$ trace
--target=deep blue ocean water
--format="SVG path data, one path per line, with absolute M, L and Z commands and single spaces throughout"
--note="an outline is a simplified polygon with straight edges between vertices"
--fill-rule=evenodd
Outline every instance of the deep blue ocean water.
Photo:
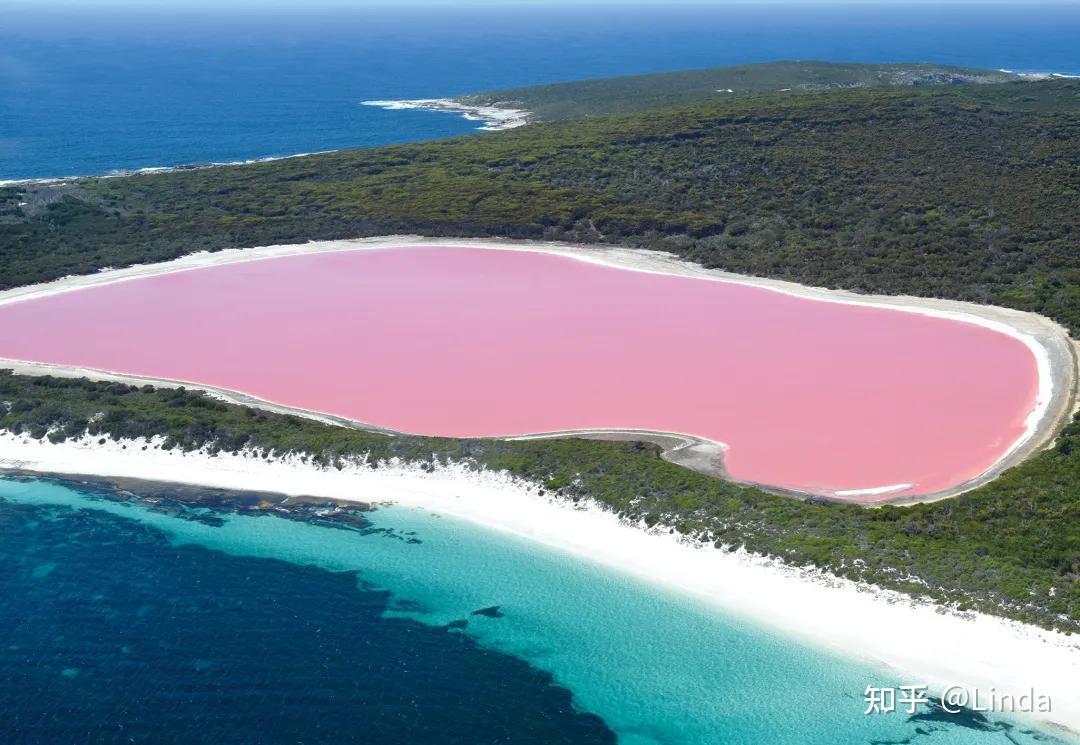
M 3 3 L 0 20 L 0 180 L 104 173 L 119 169 L 247 159 L 449 136 L 473 131 L 477 125 L 451 115 L 415 111 L 390 112 L 359 105 L 367 99 L 439 97 L 502 87 L 602 76 L 783 59 L 820 59 L 854 61 L 928 61 L 1029 71 L 1080 72 L 1080 3 L 851 3 L 667 4 L 626 6 L 567 3 L 462 5 L 405 9 L 389 4 L 345 10 L 228 10 L 109 10 L 106 3 L 70 1 L 61 7 L 39 2 Z
M 531 543 L 418 510 L 390 507 L 369 514 L 368 528 L 346 530 L 271 515 L 230 514 L 165 502 L 117 501 L 110 491 L 51 480 L 0 480 L 0 743 L 557 743 L 827 745 L 940 745 L 1057 743 L 1020 722 L 947 715 L 864 715 L 864 687 L 902 685 L 890 673 L 804 646 L 687 598 Z

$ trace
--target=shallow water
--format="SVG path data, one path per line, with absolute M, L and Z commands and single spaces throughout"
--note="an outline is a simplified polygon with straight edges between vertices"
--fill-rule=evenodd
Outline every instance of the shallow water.
M 735 479 L 817 492 L 893 487 L 886 496 L 937 492 L 985 472 L 1021 436 L 1039 386 L 1035 357 L 1021 341 L 975 325 L 897 311 L 815 301 L 742 285 L 628 271 L 540 253 L 458 248 L 410 248 L 327 253 L 247 262 L 144 278 L 0 306 L 0 356 L 194 382 L 253 394 L 263 399 L 413 433 L 456 436 L 492 436 L 580 429 L 621 428 L 693 434 L 729 445 L 724 464 Z
M 613 736 L 630 745 L 693 743 L 827 744 L 1048 742 L 1025 726 L 965 717 L 864 716 L 864 687 L 904 683 L 877 669 L 812 650 L 676 595 L 521 540 L 412 509 L 383 508 L 370 515 L 372 529 L 360 531 L 321 527 L 273 516 L 249 516 L 121 503 L 53 482 L 0 480 L 0 594 L 0 697 L 0 733 L 8 741 L 62 742 L 90 733 L 101 740 L 197 741 L 324 742 L 606 742 Z

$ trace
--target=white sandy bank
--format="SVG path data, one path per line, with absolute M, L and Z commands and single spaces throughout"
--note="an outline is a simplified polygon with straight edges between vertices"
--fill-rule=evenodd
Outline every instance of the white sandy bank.
M 360 464 L 325 470 L 291 458 L 267 461 L 257 457 L 164 451 L 142 442 L 96 444 L 96 439 L 54 444 L 0 432 L 0 469 L 121 477 L 372 502 L 390 501 L 468 520 L 486 527 L 520 536 L 697 597 L 728 612 L 778 629 L 809 643 L 892 668 L 903 683 L 929 683 L 936 691 L 953 684 L 1018 695 L 1034 690 L 1052 698 L 1052 713 L 1034 717 L 1080 733 L 1080 639 L 980 614 L 956 614 L 888 592 L 809 570 L 799 570 L 753 556 L 690 545 L 666 533 L 629 525 L 596 506 L 574 507 L 565 501 L 540 496 L 536 487 L 504 474 L 446 467 L 431 474 L 416 468 L 385 465 L 374 470 Z

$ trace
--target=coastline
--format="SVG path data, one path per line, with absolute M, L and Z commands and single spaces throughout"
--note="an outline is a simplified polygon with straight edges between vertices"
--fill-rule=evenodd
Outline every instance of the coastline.
M 708 269 L 659 251 L 538 241 L 430 239 L 418 236 L 383 236 L 374 238 L 337 240 L 196 253 L 166 262 L 76 276 L 0 292 L 0 305 L 78 289 L 162 274 L 298 254 L 419 247 L 468 247 L 548 253 L 596 264 L 638 272 L 680 276 L 752 286 L 794 296 L 828 302 L 890 309 L 976 324 L 1021 340 L 1032 353 L 1038 366 L 1039 390 L 1025 424 L 1025 432 L 995 463 L 978 476 L 942 492 L 889 499 L 893 489 L 851 490 L 828 494 L 793 492 L 763 484 L 740 482 L 786 496 L 813 497 L 873 504 L 913 504 L 952 497 L 986 483 L 1050 444 L 1072 412 L 1076 401 L 1077 365 L 1075 348 L 1062 326 L 1036 314 L 957 301 L 900 296 L 862 295 L 849 291 L 814 288 L 780 280 L 758 278 Z M 727 478 L 721 458 L 726 445 L 686 433 L 603 429 L 597 430 L 501 434 L 506 439 L 548 438 L 557 435 L 607 438 L 632 436 L 661 444 L 667 459 L 707 474 Z M 234 402 L 392 434 L 389 430 L 329 414 L 282 406 L 242 392 L 220 390 L 192 381 L 153 379 L 113 371 L 48 365 L 22 360 L 0 359 L 0 365 L 28 374 L 74 375 L 139 384 L 184 385 Z
M 484 126 L 477 128 L 482 131 L 499 131 L 525 125 L 537 121 L 533 112 L 495 103 L 491 105 L 465 104 L 460 99 L 484 94 L 467 94 L 463 96 L 432 99 L 383 99 L 361 101 L 361 105 L 375 106 L 389 110 L 422 109 L 457 114 L 471 121 L 483 122 Z M 133 168 L 100 173 L 61 176 L 0 178 L 0 188 L 30 184 L 53 184 L 84 179 L 113 178 L 139 174 L 236 166 L 338 152 L 342 149 L 331 149 L 294 153 L 276 156 L 267 156 L 235 161 L 213 161 Z M 995 68 L 1000 72 L 1014 74 L 1029 80 L 1080 79 L 1080 73 L 1045 72 L 1039 71 L 1020 71 L 1003 68 Z M 733 92 L 728 89 L 721 89 L 716 92 Z M 401 143 L 387 142 L 387 146 Z
M 129 176 L 181 171 L 204 170 L 223 167 L 250 165 L 338 152 L 341 150 L 321 150 L 319 151 L 304 152 L 280 156 L 268 156 L 240 161 L 193 163 L 168 166 L 150 166 L 132 169 L 120 169 L 103 174 L 77 175 L 50 177 L 0 180 L 0 188 L 17 186 L 25 184 L 37 184 L 46 185 L 80 181 L 86 179 L 111 179 Z
M 1033 689 L 1052 698 L 1052 712 L 1025 717 L 1080 734 L 1080 693 L 1074 685 L 1080 677 L 1080 639 L 983 614 L 951 610 L 893 592 L 747 554 L 699 546 L 661 529 L 629 524 L 599 506 L 542 495 L 539 486 L 498 473 L 453 466 L 427 471 L 390 462 L 373 469 L 362 461 L 347 462 L 340 470 L 305 464 L 293 456 L 265 459 L 250 453 L 212 456 L 201 451 L 160 450 L 161 440 L 98 443 L 94 438 L 56 443 L 0 432 L 0 470 L 135 479 L 243 491 L 256 491 L 364 503 L 391 503 L 463 519 L 488 529 L 512 534 L 630 575 L 748 621 L 770 627 L 804 643 L 865 662 L 911 682 L 926 683 L 937 693 L 953 683 L 1018 696 Z
M 452 99 L 417 99 L 413 100 L 376 100 L 362 101 L 361 105 L 377 107 L 387 110 L 426 110 L 460 115 L 467 120 L 482 123 L 477 131 L 501 131 L 511 129 L 531 123 L 532 112 L 506 107 L 462 104 Z M 130 169 L 120 169 L 100 174 L 92 174 L 4 179 L 0 179 L 0 188 L 28 185 L 47 185 L 74 182 L 86 179 L 110 179 L 136 175 L 144 175 L 180 171 L 189 171 L 249 165 L 341 152 L 344 148 L 302 152 L 276 156 L 266 156 L 236 161 L 214 161 L 178 164 L 169 166 L 148 166 Z M 388 146 L 401 143 L 389 142 L 382 146 Z
M 376 107 L 391 111 L 404 110 L 422 110 L 445 113 L 457 114 L 470 121 L 476 121 L 484 123 L 478 129 L 482 131 L 499 131 L 511 129 L 530 123 L 532 116 L 531 112 L 497 104 L 487 105 L 476 105 L 466 104 L 451 98 L 440 99 L 413 99 L 371 100 L 361 101 L 362 105 Z

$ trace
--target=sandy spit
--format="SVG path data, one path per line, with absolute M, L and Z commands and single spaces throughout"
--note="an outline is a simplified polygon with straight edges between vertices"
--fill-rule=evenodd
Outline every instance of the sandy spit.
M 1030 715 L 1044 724 L 1080 733 L 1080 639 L 977 613 L 957 613 L 895 593 L 746 554 L 693 545 L 665 531 L 627 524 L 596 505 L 578 505 L 540 494 L 538 486 L 500 473 L 450 466 L 431 472 L 390 462 L 374 470 L 357 461 L 338 470 L 301 463 L 295 456 L 266 460 L 249 453 L 212 456 L 204 452 L 162 451 L 159 440 L 98 443 L 88 438 L 57 444 L 0 432 L 0 469 L 139 479 L 367 502 L 392 502 L 468 520 L 486 528 L 513 534 L 634 576 L 756 624 L 765 625 L 815 647 L 863 660 L 911 684 L 928 684 L 934 692 L 955 684 L 1018 695 L 1032 690 L 1052 699 L 1051 713 Z
M 1017 338 L 1030 349 L 1038 364 L 1039 392 L 1026 421 L 1025 432 L 992 467 L 974 479 L 945 491 L 914 497 L 890 498 L 890 490 L 846 491 L 830 495 L 835 500 L 877 504 L 911 504 L 949 498 L 982 485 L 1051 444 L 1075 407 L 1078 376 L 1076 350 L 1063 327 L 1037 314 L 959 301 L 901 296 L 861 295 L 853 292 L 810 287 L 786 281 L 758 278 L 705 268 L 660 251 L 550 242 L 471 239 L 436 239 L 417 236 L 386 236 L 373 238 L 314 242 L 196 253 L 172 261 L 108 270 L 0 292 L 0 305 L 77 289 L 178 271 L 299 254 L 428 246 L 445 247 L 477 247 L 498 250 L 521 250 L 548 253 L 627 270 L 742 284 L 821 301 L 884 308 L 976 324 Z M 661 444 L 667 459 L 710 475 L 725 476 L 722 457 L 726 445 L 686 433 L 595 431 L 555 433 L 506 433 L 516 437 L 547 437 L 557 434 L 607 438 L 632 435 Z M 213 389 L 192 381 L 169 381 L 125 375 L 122 371 L 107 371 L 36 364 L 31 361 L 0 359 L 0 365 L 27 374 L 51 374 L 169 385 L 180 383 L 240 403 L 307 416 L 339 424 L 369 428 L 366 424 L 324 413 L 283 407 L 243 393 Z M 807 496 L 761 484 L 749 484 L 791 496 Z

